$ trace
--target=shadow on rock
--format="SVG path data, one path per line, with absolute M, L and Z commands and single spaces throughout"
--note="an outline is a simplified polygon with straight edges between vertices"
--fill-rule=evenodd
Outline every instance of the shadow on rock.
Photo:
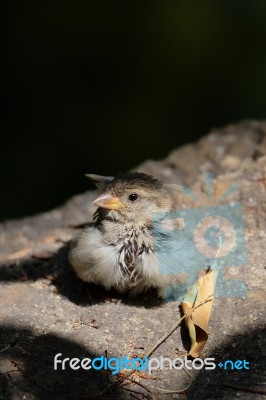
M 266 328 L 258 328 L 250 332 L 245 332 L 241 335 L 235 336 L 218 348 L 208 357 L 214 357 L 216 365 L 221 363 L 220 367 L 216 366 L 215 370 L 201 370 L 194 381 L 189 390 L 189 399 L 194 400 L 213 400 L 217 399 L 228 400 L 232 400 L 238 398 L 245 400 L 261 399 L 265 398 L 266 392 L 266 367 L 265 360 L 266 332 Z M 246 360 L 249 364 L 245 365 L 250 369 L 240 368 L 242 369 L 233 368 L 232 363 L 228 362 L 224 364 L 226 360 L 230 360 L 234 362 L 238 360 Z
M 108 300 L 116 302 L 121 301 L 129 305 L 140 307 L 151 308 L 159 306 L 162 302 L 158 297 L 155 290 L 151 290 L 135 298 L 130 298 L 126 295 L 121 295 L 114 290 L 110 291 L 106 291 L 102 286 L 87 283 L 80 280 L 76 275 L 68 260 L 67 254 L 68 254 L 69 245 L 64 245 L 51 259 L 39 259 L 33 258 L 20 260 L 15 263 L 0 266 L 0 281 L 5 282 L 15 282 L 20 281 L 22 284 L 30 280 L 34 281 L 40 279 L 47 279 L 49 283 L 57 287 L 58 292 L 67 298 L 72 302 L 79 305 L 88 306 L 96 303 L 100 303 Z
M 23 399 L 21 398 L 44 400 L 71 399 L 103 399 L 106 397 L 97 397 L 105 388 L 111 384 L 109 373 L 97 371 L 91 369 L 86 371 L 82 369 L 73 370 L 67 364 L 65 370 L 60 369 L 54 370 L 54 356 L 58 353 L 63 353 L 61 359 L 66 357 L 78 359 L 99 357 L 78 344 L 56 336 L 51 334 L 35 336 L 29 329 L 18 329 L 8 326 L 2 326 L 0 329 L 0 400 Z M 115 387 L 105 396 L 109 399 L 121 399 L 126 397 L 119 388 Z

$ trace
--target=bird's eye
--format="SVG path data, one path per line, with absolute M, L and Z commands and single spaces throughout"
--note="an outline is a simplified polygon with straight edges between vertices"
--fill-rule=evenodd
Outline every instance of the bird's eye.
M 138 196 L 136 193 L 133 193 L 129 195 L 128 198 L 131 202 L 133 202 L 137 200 Z

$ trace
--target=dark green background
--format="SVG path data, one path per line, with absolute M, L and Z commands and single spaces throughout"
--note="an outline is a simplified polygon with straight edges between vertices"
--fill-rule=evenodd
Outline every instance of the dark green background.
M 229 1 L 199 0 L 135 2 L 126 0 L 122 2 L 104 1 L 21 1 L 2 2 L 3 34 L 1 61 L 2 96 L 0 177 L 1 181 L 0 206 L 0 219 L 12 218 L 48 209 L 61 203 L 71 195 L 85 190 L 90 186 L 83 173 L 113 174 L 133 167 L 147 158 L 164 158 L 172 148 L 196 139 L 214 127 L 221 126 L 243 118 L 266 118 L 266 0 L 233 0 Z

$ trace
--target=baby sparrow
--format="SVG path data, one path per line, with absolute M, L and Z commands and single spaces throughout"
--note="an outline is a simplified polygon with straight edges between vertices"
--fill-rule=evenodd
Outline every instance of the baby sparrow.
M 77 274 L 82 280 L 102 285 L 108 290 L 114 288 L 121 293 L 128 291 L 132 297 L 152 287 L 157 288 L 159 296 L 163 297 L 165 288 L 178 282 L 176 274 L 172 273 L 162 274 L 158 267 L 158 251 L 167 241 L 167 234 L 161 228 L 161 221 L 165 216 L 165 214 L 174 210 L 173 185 L 166 185 L 154 178 L 143 173 L 130 172 L 114 177 L 103 177 L 95 175 L 87 175 L 94 181 L 98 187 L 106 189 L 92 203 L 98 207 L 94 215 L 95 222 L 88 225 L 74 238 L 70 246 L 69 260 Z M 154 215 L 158 216 L 155 223 Z M 156 229 L 156 239 L 154 234 Z

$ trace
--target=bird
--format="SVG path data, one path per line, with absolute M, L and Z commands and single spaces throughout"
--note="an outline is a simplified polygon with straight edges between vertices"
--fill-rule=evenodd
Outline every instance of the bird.
M 170 269 L 168 273 L 162 273 L 158 265 L 158 256 L 160 249 L 167 253 L 167 247 L 172 238 L 168 230 L 162 229 L 162 222 L 175 208 L 175 190 L 181 188 L 176 185 L 168 185 L 156 178 L 142 172 L 127 172 L 119 174 L 115 177 L 86 174 L 102 191 L 92 203 L 97 208 L 94 214 L 93 221 L 84 227 L 73 239 L 70 245 L 68 258 L 78 277 L 83 281 L 103 286 L 107 290 L 115 289 L 119 293 L 128 293 L 130 297 L 135 297 L 151 288 L 156 288 L 159 297 L 164 297 L 165 289 L 169 286 L 178 283 L 178 275 Z M 165 271 L 169 270 L 167 265 Z

